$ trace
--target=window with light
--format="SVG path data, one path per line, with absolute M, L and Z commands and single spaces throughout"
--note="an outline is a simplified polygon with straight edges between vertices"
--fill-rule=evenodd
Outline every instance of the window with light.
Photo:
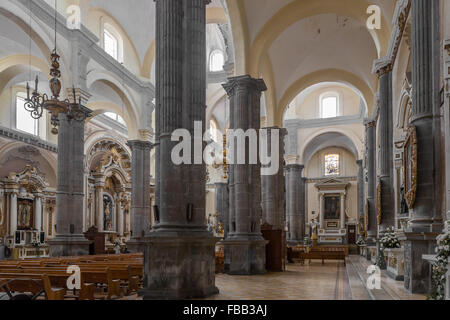
M 224 62 L 224 57 L 223 53 L 219 50 L 216 50 L 212 52 L 210 56 L 210 71 L 213 72 L 218 72 L 223 70 Z
M 119 56 L 119 45 L 118 40 L 111 32 L 106 29 L 104 29 L 104 49 L 106 53 L 107 53 L 115 59 L 118 60 Z
M 338 115 L 338 100 L 337 96 L 327 96 L 329 97 L 324 97 L 321 102 L 321 117 L 324 118 L 330 118 L 337 117 Z
M 111 119 L 123 125 L 124 126 L 126 126 L 126 124 L 123 118 L 119 115 L 115 113 L 110 112 L 106 112 L 105 115 L 106 116 Z
M 339 165 L 339 155 L 337 154 L 329 154 L 325 156 L 325 176 L 335 175 L 339 175 L 340 174 Z
M 16 98 L 16 129 L 27 133 L 32 135 L 39 136 L 39 125 L 38 120 L 32 118 L 29 111 L 25 110 L 25 99 L 19 95 Z

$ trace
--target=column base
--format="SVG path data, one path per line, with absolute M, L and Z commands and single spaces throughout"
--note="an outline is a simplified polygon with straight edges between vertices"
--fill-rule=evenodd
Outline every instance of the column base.
M 145 238 L 133 238 L 126 242 L 126 246 L 127 250 L 131 253 L 143 253 L 145 252 L 146 242 Z
M 50 256 L 55 257 L 78 256 L 89 255 L 89 247 L 91 242 L 81 235 L 77 236 L 71 235 L 57 235 L 54 239 L 50 240 L 48 244 L 50 245 Z
M 261 237 L 255 237 L 254 235 L 247 237 L 232 237 L 225 240 L 223 242 L 225 250 L 225 273 L 232 275 L 253 275 L 266 273 L 266 245 L 268 241 Z
M 405 254 L 404 287 L 411 293 L 415 293 L 424 294 L 428 293 L 431 287 L 431 265 L 421 257 L 425 254 L 434 254 L 434 248 L 437 244 L 436 241 L 437 233 L 417 233 L 405 232 L 404 236 L 400 240 L 404 241 Z
M 178 300 L 198 298 L 205 298 L 220 292 L 215 285 L 215 245 L 218 239 L 205 232 L 155 232 L 148 233 L 148 235 L 145 239 L 144 264 L 144 288 L 138 293 L 145 300 Z

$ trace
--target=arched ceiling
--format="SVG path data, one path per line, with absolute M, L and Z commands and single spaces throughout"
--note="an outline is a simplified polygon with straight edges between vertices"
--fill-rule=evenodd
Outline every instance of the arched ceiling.
M 337 132 L 329 132 L 317 136 L 308 143 L 304 150 L 303 155 L 303 160 L 306 165 L 314 155 L 318 152 L 326 148 L 331 147 L 338 147 L 346 149 L 350 152 L 358 159 L 358 152 L 357 148 L 351 139 L 345 135 Z

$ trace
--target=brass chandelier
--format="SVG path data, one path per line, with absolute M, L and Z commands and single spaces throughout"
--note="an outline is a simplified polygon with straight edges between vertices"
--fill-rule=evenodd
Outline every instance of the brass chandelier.
M 69 99 L 61 100 L 59 98 L 62 86 L 60 80 L 61 74 L 59 61 L 60 57 L 57 52 L 56 40 L 57 34 L 57 0 L 55 0 L 55 47 L 50 56 L 51 61 L 50 76 L 53 77 L 49 80 L 49 84 L 52 95 L 50 98 L 45 93 L 41 95 L 38 92 L 39 81 L 38 76 L 36 76 L 35 83 L 35 87 L 32 93 L 30 95 L 30 87 L 28 83 L 26 87 L 27 91 L 27 95 L 24 106 L 27 111 L 30 112 L 32 118 L 36 120 L 42 117 L 44 109 L 49 111 L 51 115 L 52 134 L 58 134 L 58 129 L 59 121 L 58 117 L 60 113 L 65 113 L 69 119 L 81 121 L 85 120 L 90 114 L 90 110 L 82 105 L 80 96 L 77 102 L 75 88 L 72 89 L 73 93 L 73 102 L 69 101 Z

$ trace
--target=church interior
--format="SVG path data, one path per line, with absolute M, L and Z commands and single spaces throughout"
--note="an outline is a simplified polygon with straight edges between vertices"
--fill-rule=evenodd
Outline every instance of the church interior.
M 188 300 L 450 300 L 450 109 L 450 0 L 4 0 L 0 0 L 0 300 Z M 266 174 L 263 151 L 269 151 L 276 173 Z M 240 142 L 244 146 L 244 164 L 230 148 Z M 188 142 L 189 148 L 180 150 L 180 141 Z M 238 131 L 246 132 L 242 141 L 237 137 Z

